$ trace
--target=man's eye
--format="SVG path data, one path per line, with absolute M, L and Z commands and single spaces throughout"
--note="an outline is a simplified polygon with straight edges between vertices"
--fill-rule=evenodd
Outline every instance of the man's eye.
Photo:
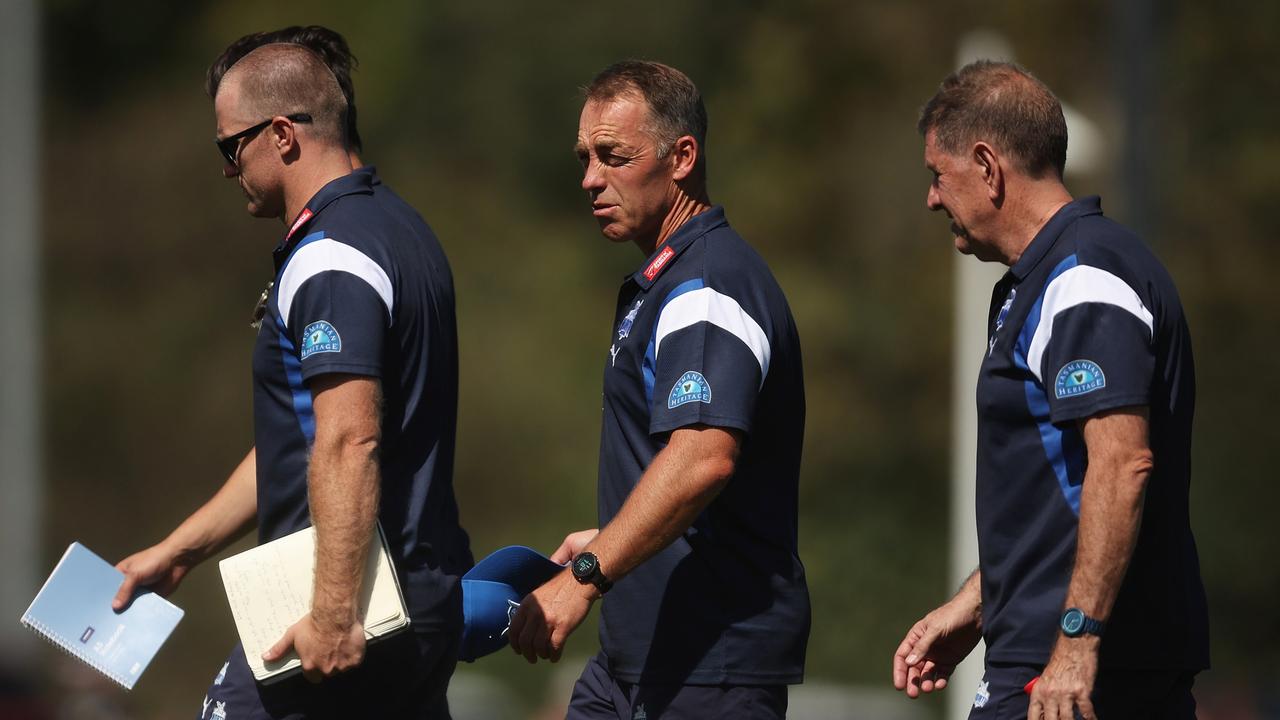
M 601 157 L 601 161 L 608 166 L 613 167 L 621 166 L 627 162 L 627 158 L 613 154 L 608 154 Z

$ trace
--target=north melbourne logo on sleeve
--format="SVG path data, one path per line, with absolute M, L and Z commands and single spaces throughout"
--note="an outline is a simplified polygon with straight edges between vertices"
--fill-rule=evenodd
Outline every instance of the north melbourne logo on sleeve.
M 1091 392 L 1098 389 L 1104 388 L 1106 384 L 1105 375 L 1100 367 L 1090 360 L 1080 359 L 1066 364 L 1058 373 L 1055 382 L 1055 397 L 1061 399 Z
M 303 344 L 301 351 L 301 359 L 305 359 L 311 355 L 318 353 L 331 352 L 340 352 L 342 343 L 338 332 L 329 322 L 321 320 L 307 326 L 304 333 Z
M 711 403 L 711 388 L 704 376 L 699 372 L 690 370 L 685 372 L 670 391 L 668 402 L 668 409 L 673 409 L 681 405 L 691 402 Z

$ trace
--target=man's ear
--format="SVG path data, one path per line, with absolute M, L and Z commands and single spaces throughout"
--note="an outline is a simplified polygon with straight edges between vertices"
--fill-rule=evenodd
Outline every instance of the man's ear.
M 282 116 L 276 116 L 272 121 L 269 132 L 274 146 L 282 159 L 295 159 L 298 149 L 296 128 L 293 122 Z
M 989 198 L 996 201 L 1003 196 L 1004 184 L 1002 158 L 993 147 L 984 142 L 980 141 L 974 144 L 972 156 L 973 160 L 979 167 L 983 181 L 987 186 Z
M 686 179 L 694 172 L 701 150 L 696 139 L 690 135 L 683 135 L 674 142 L 670 156 L 672 167 L 672 178 L 678 182 Z

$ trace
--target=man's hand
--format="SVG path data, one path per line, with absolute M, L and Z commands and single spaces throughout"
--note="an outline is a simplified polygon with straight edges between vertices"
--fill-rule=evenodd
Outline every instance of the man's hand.
M 141 587 L 146 587 L 163 596 L 167 596 L 173 592 L 193 566 L 167 545 L 162 543 L 129 556 L 116 565 L 116 569 L 124 573 L 125 577 L 112 602 L 113 609 L 120 612 L 127 607 L 134 593 Z
M 1048 664 L 1032 689 L 1027 720 L 1073 720 L 1077 707 L 1083 720 L 1097 720 L 1090 698 L 1096 677 L 1100 639 L 1092 636 L 1083 636 L 1076 638 L 1060 637 Z
M 600 596 L 595 586 L 579 584 L 569 570 L 565 570 L 524 598 L 509 628 L 508 635 L 510 645 L 517 654 L 522 654 L 529 663 L 536 663 L 539 657 L 555 662 L 560 659 L 568 637 L 586 618 L 594 601 Z M 556 554 L 566 549 L 564 545 Z
M 599 529 L 589 529 L 572 533 L 566 536 L 560 547 L 549 557 L 552 561 L 562 565 L 566 564 L 583 551 L 588 544 L 599 534 Z
M 971 592 L 966 592 L 972 582 L 973 578 L 952 600 L 931 612 L 912 626 L 894 654 L 893 667 L 893 681 L 896 689 L 905 691 L 909 698 L 917 698 L 921 693 L 944 689 L 956 666 L 973 650 L 981 636 L 980 623 L 980 600 Z
M 283 637 L 262 655 L 263 659 L 270 663 L 284 657 L 292 647 L 301 659 L 303 674 L 307 680 L 314 683 L 357 667 L 364 659 L 366 644 L 365 634 L 361 623 L 355 622 L 346 627 L 317 623 L 309 613 L 286 631 Z

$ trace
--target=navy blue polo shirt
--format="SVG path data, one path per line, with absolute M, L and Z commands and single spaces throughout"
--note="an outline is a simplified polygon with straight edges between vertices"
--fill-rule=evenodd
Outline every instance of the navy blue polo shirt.
M 977 387 L 978 420 L 977 509 L 984 629 L 989 661 L 1045 664 L 1056 640 L 1075 554 L 1081 490 L 1088 458 L 1078 422 L 1112 408 L 1147 406 L 1154 470 L 1149 478 L 1139 538 L 1102 641 L 1100 662 L 1105 669 L 1202 669 L 1208 665 L 1207 610 L 1189 518 L 1190 448 L 1195 389 L 1190 337 L 1177 292 L 1164 267 L 1133 233 L 1104 217 L 1097 196 L 1068 203 L 1046 224 L 994 289 L 989 318 L 989 341 Z
M 384 185 L 371 167 L 328 182 L 307 204 L 274 256 L 276 273 L 255 347 L 253 365 L 259 535 L 262 543 L 311 525 L 307 497 L 307 464 L 316 429 L 309 381 L 328 372 L 378 377 L 382 390 L 381 495 L 378 515 L 396 565 L 412 621 L 419 630 L 459 624 L 461 607 L 457 579 L 472 563 L 467 534 L 461 529 L 452 485 L 458 374 L 454 291 L 450 268 L 439 242 L 421 217 Z
M 721 208 L 716 206 L 685 222 L 621 287 L 605 370 L 599 485 L 599 519 L 602 527 L 613 518 L 673 430 L 698 423 L 745 432 L 735 476 L 681 537 L 619 581 L 603 600 L 600 640 L 614 677 L 625 682 L 704 684 L 780 684 L 801 682 L 810 621 L 807 585 L 797 549 L 797 498 L 805 409 L 799 338 L 786 299 L 762 258 L 731 229 Z

